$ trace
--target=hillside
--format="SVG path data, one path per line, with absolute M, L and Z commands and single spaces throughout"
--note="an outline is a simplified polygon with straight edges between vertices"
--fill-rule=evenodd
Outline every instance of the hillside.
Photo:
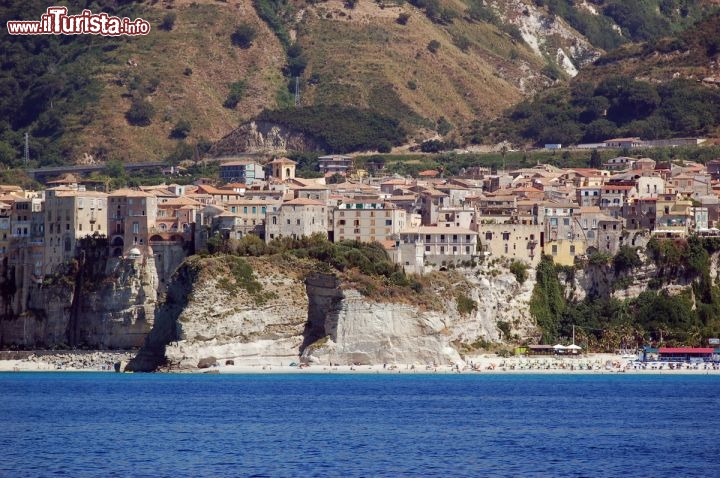
M 400 122 L 408 142 L 438 135 L 455 137 L 473 120 L 487 121 L 524 98 L 576 74 L 605 48 L 642 37 L 630 27 L 616 25 L 607 4 L 593 14 L 588 4 L 553 1 L 414 0 L 410 3 L 389 1 L 331 0 L 324 2 L 297 0 L 225 0 L 105 1 L 75 0 L 67 2 L 71 14 L 83 9 L 148 20 L 153 30 L 145 37 L 49 36 L 9 36 L 5 30 L 0 36 L 1 55 L 0 80 L 0 165 L 22 165 L 23 135 L 29 132 L 31 165 L 101 161 L 183 160 L 208 150 L 211 144 L 264 111 L 293 107 L 297 83 L 299 106 L 341 106 Z M 37 20 L 47 4 L 36 0 L 25 2 L 2 2 L 0 16 L 8 19 Z M 675 22 L 676 8 L 656 14 L 680 28 L 703 12 L 707 2 L 687 1 L 684 20 Z M 596 32 L 621 32 L 611 43 Z
M 559 85 L 543 92 L 533 99 L 521 102 L 496 121 L 470 133 L 478 141 L 495 141 L 506 139 L 519 144 L 532 143 L 539 145 L 546 143 L 574 144 L 581 142 L 594 142 L 617 136 L 637 136 L 648 139 L 689 136 L 703 136 L 716 137 L 720 132 L 720 40 L 716 33 L 720 30 L 720 14 L 716 13 L 677 35 L 639 44 L 629 44 L 612 51 L 600 58 L 584 69 L 566 85 Z

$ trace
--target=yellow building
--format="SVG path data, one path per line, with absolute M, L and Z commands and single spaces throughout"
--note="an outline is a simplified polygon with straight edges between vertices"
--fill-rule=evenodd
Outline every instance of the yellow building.
M 585 240 L 581 239 L 561 239 L 545 243 L 543 249 L 543 254 L 551 256 L 553 259 L 554 263 L 561 265 L 574 265 L 576 256 L 585 255 L 587 244 Z

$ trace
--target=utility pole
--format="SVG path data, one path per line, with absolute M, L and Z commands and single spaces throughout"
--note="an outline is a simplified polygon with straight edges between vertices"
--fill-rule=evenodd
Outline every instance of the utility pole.
M 28 165 L 29 161 L 29 136 L 27 132 L 25 132 L 24 135 L 24 141 L 25 139 L 24 146 L 24 161 L 26 166 Z
M 300 103 L 299 81 L 299 77 L 297 75 L 295 78 L 295 84 L 294 103 L 295 107 L 298 107 Z

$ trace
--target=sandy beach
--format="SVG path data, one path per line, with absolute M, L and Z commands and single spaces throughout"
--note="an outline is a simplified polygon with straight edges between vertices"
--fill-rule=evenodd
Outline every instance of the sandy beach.
M 291 373 L 400 374 L 547 374 L 600 374 L 615 373 L 638 374 L 720 374 L 720 364 L 674 364 L 651 362 L 642 364 L 614 354 L 590 354 L 573 357 L 515 357 L 505 358 L 489 354 L 466 357 L 464 363 L 452 364 L 395 364 L 353 365 L 305 364 L 289 361 L 258 363 L 257 358 L 247 362 L 241 359 L 221 360 L 211 367 L 200 369 L 163 370 L 164 372 L 246 374 Z M 15 354 L 3 352 L 5 360 L 0 360 L 0 372 L 58 371 L 79 372 L 83 371 L 96 372 L 115 372 L 114 364 L 125 364 L 134 357 L 134 352 L 87 351 L 79 352 L 43 352 L 34 353 L 20 352 Z

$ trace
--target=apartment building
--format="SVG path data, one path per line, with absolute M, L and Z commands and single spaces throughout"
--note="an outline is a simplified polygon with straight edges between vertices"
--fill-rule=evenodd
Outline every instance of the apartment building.
M 62 186 L 46 190 L 44 209 L 45 224 L 44 231 L 45 258 L 44 265 L 46 273 L 51 273 L 61 264 L 75 257 L 75 251 L 78 239 L 96 233 L 103 235 L 108 234 L 108 212 L 107 201 L 108 197 L 106 193 L 84 190 L 81 185 L 78 189 Z
M 133 248 L 143 255 L 152 255 L 152 250 L 149 243 L 151 231 L 156 225 L 158 206 L 156 196 L 147 192 L 128 189 L 121 189 L 110 194 L 108 198 L 107 220 L 109 229 L 108 237 L 110 241 L 110 255 L 116 257 L 128 255 Z
M 356 199 L 341 203 L 334 209 L 332 219 L 334 232 L 333 237 L 334 242 L 345 240 L 354 240 L 366 242 L 391 240 L 393 236 L 406 227 L 407 215 L 406 211 L 379 200 L 360 200 Z
M 401 230 L 399 234 L 400 238 L 398 246 L 399 251 L 398 260 L 408 271 L 417 272 L 422 272 L 426 265 L 432 265 L 440 267 L 452 264 L 459 264 L 465 261 L 471 261 L 478 253 L 478 232 L 458 227 L 421 226 L 417 228 Z
M 221 164 L 219 174 L 221 180 L 225 183 L 243 183 L 249 186 L 253 184 L 257 180 L 264 180 L 265 176 L 263 168 L 260 164 L 253 161 L 241 161 L 232 161 Z
M 284 202 L 275 212 L 268 211 L 266 219 L 266 223 L 265 240 L 268 242 L 276 238 L 283 237 L 289 237 L 298 238 L 304 236 L 309 236 L 315 233 L 327 234 L 328 227 L 327 214 L 327 207 L 324 203 L 314 200 L 297 198 L 290 201 Z

